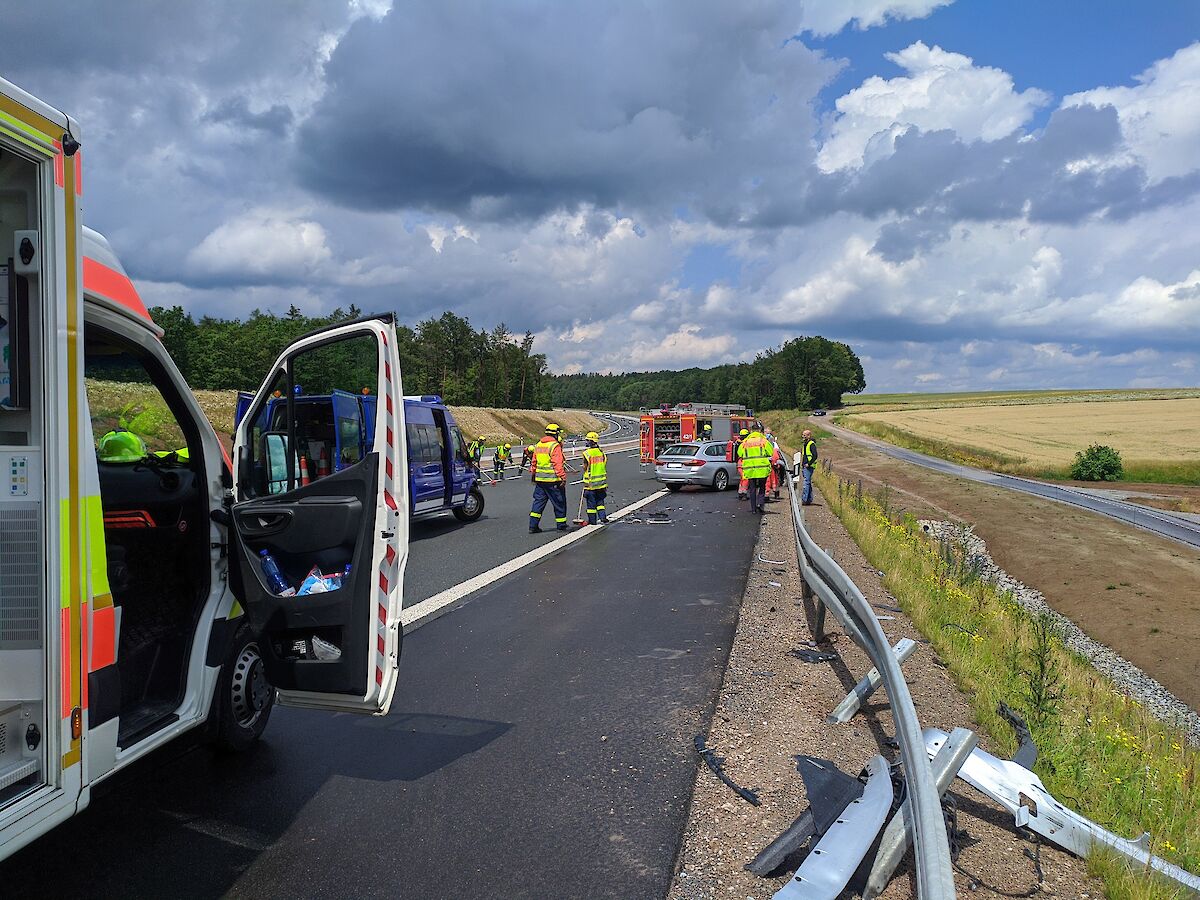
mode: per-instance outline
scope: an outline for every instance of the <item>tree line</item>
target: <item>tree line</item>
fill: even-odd
[[[751,362],[677,371],[667,370],[606,375],[593,373],[553,376],[553,405],[578,408],[628,410],[687,401],[743,404],[756,410],[829,407],[841,406],[842,393],[860,393],[866,386],[860,359],[847,344],[817,336],[796,338],[760,355]]]
[[[446,311],[440,317],[427,319],[414,326],[396,325],[404,389],[407,394],[439,394],[449,404],[506,408],[549,408],[553,396],[545,354],[533,353],[533,333],[515,334],[502,323],[489,330],[475,329],[467,319]],[[204,316],[197,319],[180,307],[152,307],[151,316],[164,332],[162,341],[192,388],[222,390],[255,390],[284,347],[310,331],[360,317],[363,313],[353,305],[348,310],[337,309],[324,316],[307,316],[293,305],[285,316],[254,309],[245,319]],[[318,384],[331,380],[333,373],[309,375]],[[344,385],[353,392],[367,385]]]
[[[615,374],[550,375],[545,355],[533,352],[534,335],[513,333],[502,323],[489,330],[474,328],[468,319],[448,311],[412,326],[396,325],[405,393],[441,395],[448,404],[503,408],[546,409],[557,407],[629,410],[684,401],[744,404],[757,410],[840,406],[842,393],[863,391],[865,382],[861,361],[848,345],[818,336],[796,338],[758,356],[755,361],[714,367]],[[245,318],[194,317],[180,306],[151,308],[151,316],[164,331],[163,342],[189,384],[197,389],[254,390],[285,346],[312,330],[361,317],[361,311],[353,306],[321,316],[308,316],[293,305],[284,316],[255,309]],[[335,377],[333,371],[311,375],[319,385]],[[365,385],[344,385],[354,392]]]

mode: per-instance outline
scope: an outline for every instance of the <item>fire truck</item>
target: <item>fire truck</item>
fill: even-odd
[[[711,440],[728,440],[742,429],[754,427],[756,421],[753,410],[738,404],[713,404],[688,402],[674,405],[664,404],[657,409],[641,408],[640,413],[640,462],[651,463],[664,448],[672,444],[704,439],[704,425],[710,426]]]

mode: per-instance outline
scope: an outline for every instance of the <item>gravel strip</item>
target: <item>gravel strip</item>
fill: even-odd
[[[763,805],[752,807],[700,764],[670,897],[674,900],[709,898],[768,899],[791,877],[757,878],[742,867],[799,816],[808,805],[793,756],[801,752],[827,759],[849,774],[857,774],[875,752],[894,759],[897,753],[885,744],[895,730],[884,692],[879,690],[847,725],[829,725],[825,717],[870,666],[867,656],[827,617],[828,638],[816,646],[810,627],[815,610],[803,601],[787,500],[770,505],[763,521],[721,692],[706,742],[725,760],[725,771],[741,786],[757,790]],[[805,510],[808,531],[841,565],[885,619],[881,623],[892,644],[904,636],[918,641],[918,649],[903,667],[922,723],[950,730],[957,725],[977,729],[967,703],[932,650],[904,614],[884,608],[897,605],[837,519],[821,504]],[[960,895],[997,896],[993,889],[1017,894],[1037,886],[1034,865],[1024,852],[1034,847],[1013,830],[1011,817],[960,780],[950,790],[958,805],[958,826],[969,834],[958,862],[971,876],[955,872]],[[1049,845],[1040,846],[1040,861],[1044,876],[1040,891],[1058,897],[1100,897],[1099,883],[1087,878],[1085,863]],[[883,896],[892,900],[916,897],[910,852]],[[791,652],[803,648],[837,652],[839,659],[831,663],[804,663]],[[995,751],[984,734],[979,745]]]
[[[1087,659],[1096,670],[1113,681],[1118,690],[1141,705],[1159,721],[1184,730],[1191,745],[1200,745],[1200,716],[1158,681],[1108,646],[1093,639],[1068,618],[1059,613],[1048,604],[1041,592],[1024,584],[1011,576],[996,564],[988,553],[985,541],[970,530],[957,523],[921,519],[922,528],[935,539],[945,538],[955,544],[965,541],[969,553],[979,561],[980,577],[993,583],[998,590],[1010,592],[1018,603],[1034,615],[1047,615],[1054,624],[1066,647]]]

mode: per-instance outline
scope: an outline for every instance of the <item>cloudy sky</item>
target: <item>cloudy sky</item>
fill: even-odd
[[[242,315],[255,308],[396,310],[411,322],[450,309],[481,325],[534,330],[555,371],[620,371],[741,361],[792,336],[817,333],[851,343],[863,358],[870,390],[1197,385],[1200,373],[1200,5],[1192,1],[1052,3],[1041,0],[650,0],[612,3],[601,0],[210,0],[192,5],[135,0],[43,0],[7,8],[0,75],[69,112],[82,123],[87,222],[108,235],[149,305],[182,305],[196,314]]]

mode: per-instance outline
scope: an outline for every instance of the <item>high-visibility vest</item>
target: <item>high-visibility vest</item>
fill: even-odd
[[[585,467],[583,475],[583,485],[585,489],[592,490],[605,489],[607,485],[606,476],[606,456],[602,450],[597,447],[589,447],[582,452],[585,463]]]
[[[496,458],[502,461],[508,461],[511,452],[507,450],[502,446],[497,446],[494,453],[495,457]]]
[[[743,478],[752,479],[768,478],[770,471],[770,460],[773,450],[770,444],[761,433],[754,432],[742,441],[738,451],[738,456],[743,461],[742,472]]]
[[[553,460],[554,451],[558,448],[558,442],[547,436],[534,446],[534,459],[535,463],[534,472],[535,482],[557,482],[561,480]]]
[[[803,462],[806,467],[813,468],[815,462],[817,458],[817,453],[814,440],[811,438],[804,442],[803,451]]]

